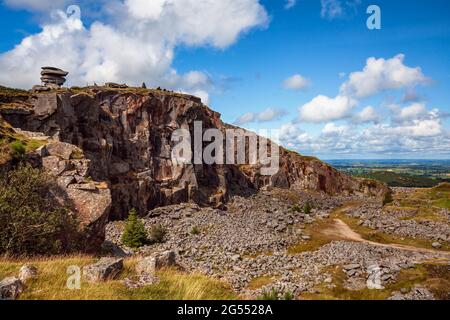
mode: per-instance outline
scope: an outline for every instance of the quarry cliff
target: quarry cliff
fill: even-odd
[[[131,208],[135,208],[142,216],[155,207],[188,202],[194,202],[203,206],[224,206],[233,195],[251,195],[262,189],[274,188],[307,190],[335,194],[353,194],[382,197],[388,190],[383,184],[368,180],[358,180],[341,173],[318,159],[304,156],[280,147],[279,171],[271,176],[261,176],[257,166],[220,164],[188,164],[174,168],[171,157],[171,150],[174,144],[171,138],[173,131],[182,128],[193,132],[194,121],[201,121],[204,129],[215,128],[223,131],[231,127],[220,120],[220,114],[207,107],[197,97],[160,90],[124,88],[90,87],[54,90],[38,93],[7,91],[0,95],[0,112],[2,126],[30,139],[37,139],[45,145],[32,153],[41,166],[56,176],[60,185],[67,190],[76,208],[89,226],[99,221],[102,226],[105,221],[123,219]]]

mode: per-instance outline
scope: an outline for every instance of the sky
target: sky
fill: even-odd
[[[57,66],[69,71],[67,86],[116,82],[139,86],[144,82],[150,87],[161,87],[197,95],[213,109],[221,113],[224,121],[257,131],[261,129],[279,130],[281,145],[304,154],[326,159],[450,159],[450,2],[446,0],[387,1],[342,0],[116,0],[0,0],[0,85],[29,89],[39,82],[40,67],[44,65]],[[366,11],[371,4],[380,8],[381,29],[369,29],[366,22],[372,14]]]

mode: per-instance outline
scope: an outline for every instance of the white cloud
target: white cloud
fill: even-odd
[[[357,101],[349,97],[341,95],[336,96],[335,98],[331,98],[323,95],[319,95],[314,98],[309,102],[300,107],[299,112],[301,121],[310,122],[324,122],[336,120],[344,118],[348,116],[353,108],[357,105]]]
[[[68,79],[68,85],[82,85],[95,82],[125,82],[131,85],[139,85],[144,81],[151,86],[161,86],[185,92],[202,94],[204,99],[211,88],[211,82],[207,80],[208,76],[202,72],[196,71],[179,76],[171,67],[174,56],[174,48],[181,44],[196,46],[210,45],[219,48],[225,48],[236,42],[241,35],[251,28],[265,26],[268,21],[268,14],[258,0],[225,0],[221,1],[199,0],[156,0],[149,6],[148,1],[128,0],[124,2],[118,1],[102,2],[104,13],[110,15],[108,22],[94,21],[88,29],[77,16],[58,11],[51,22],[45,23],[39,33],[25,38],[12,50],[0,55],[0,83],[10,86],[28,88],[39,82],[40,66],[51,65],[63,68],[70,72]],[[23,6],[31,1],[22,1]],[[111,6],[115,6],[113,11],[109,10]]]
[[[394,117],[395,120],[400,121],[414,120],[427,113],[427,109],[424,103],[414,103],[409,106],[395,111],[397,111]]]
[[[357,8],[361,3],[361,0],[344,0],[346,1],[338,0],[321,0],[321,14],[322,18],[326,18],[330,20],[340,17],[344,16],[350,12],[352,13],[356,12]]]
[[[380,115],[378,115],[375,109],[371,106],[367,106],[360,112],[355,115],[352,120],[357,123],[365,123],[372,122],[377,123],[382,120],[381,119]]]
[[[284,89],[297,90],[301,90],[306,89],[309,85],[310,83],[308,79],[299,74],[296,74],[284,80],[283,85]]]
[[[322,130],[322,136],[326,136],[324,137],[331,136],[340,136],[347,133],[349,129],[349,127],[344,125],[345,126],[338,126],[333,123],[327,123]]]
[[[285,9],[290,9],[296,5],[297,1],[298,0],[286,0],[285,3]]]
[[[362,71],[354,72],[349,75],[349,80],[341,86],[341,94],[351,95],[360,98],[368,97],[389,89],[397,89],[410,88],[428,81],[419,67],[412,68],[404,65],[404,54],[399,54],[392,58],[387,60],[382,58],[378,59],[372,57],[367,60],[366,65]]]
[[[246,113],[237,118],[234,122],[235,125],[241,125],[252,122],[267,122],[277,120],[281,118],[288,113],[285,110],[276,108],[268,108],[258,113],[250,112]]]

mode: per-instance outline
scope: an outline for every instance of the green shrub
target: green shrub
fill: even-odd
[[[194,226],[191,230],[191,234],[193,235],[197,235],[201,233],[200,229],[196,226]]]
[[[10,145],[12,153],[12,157],[15,159],[21,159],[26,152],[26,148],[25,144],[21,141],[19,140],[13,141]]]
[[[59,204],[55,196],[60,192],[55,182],[42,171],[22,164],[13,170],[0,173],[0,254],[15,256],[40,254],[47,255],[70,252],[80,248],[82,238],[78,231],[78,224],[75,217],[66,208]]]
[[[136,210],[132,209],[129,213],[129,215],[125,223],[125,227],[124,232],[121,238],[122,243],[127,246],[131,248],[138,248],[144,246],[148,242],[147,233],[144,225],[142,221],[138,217]]]
[[[289,292],[285,292],[284,297],[283,295],[283,299],[289,301],[294,300],[294,296],[293,294]]]
[[[165,228],[160,224],[155,224],[157,225],[153,225],[150,230],[150,241],[153,243],[162,243],[164,240],[167,232]]]
[[[296,204],[291,207],[291,211],[292,211],[300,213],[302,211],[301,207],[297,204]]]
[[[311,212],[312,207],[309,201],[308,201],[304,204],[303,209],[303,213],[309,215]]]

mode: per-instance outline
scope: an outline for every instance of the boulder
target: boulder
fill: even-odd
[[[81,229],[86,232],[88,247],[84,248],[88,251],[95,251],[100,247],[104,240],[105,230],[105,226],[109,219],[109,214],[112,202],[110,190],[106,189],[87,190],[72,188],[68,188],[66,192],[65,196],[58,199],[62,204],[71,204],[73,212],[75,212],[80,222]]]
[[[442,247],[441,243],[437,242],[433,242],[432,245],[432,247],[436,249],[440,249]]]
[[[15,300],[24,289],[24,286],[22,282],[18,278],[14,277],[10,277],[6,278],[0,282],[0,300]]]
[[[154,255],[142,258],[136,265],[136,272],[141,275],[144,274],[150,275],[154,275],[157,270],[168,267],[172,267],[176,265],[176,257],[174,251],[165,251],[165,252],[154,254]]]
[[[38,271],[36,267],[31,265],[23,265],[19,271],[19,275],[18,277],[21,282],[26,283],[28,280],[37,278]]]
[[[83,275],[85,279],[89,282],[103,282],[114,279],[121,271],[123,268],[123,258],[114,258],[106,257],[101,259],[95,264],[89,265],[83,268]]]

